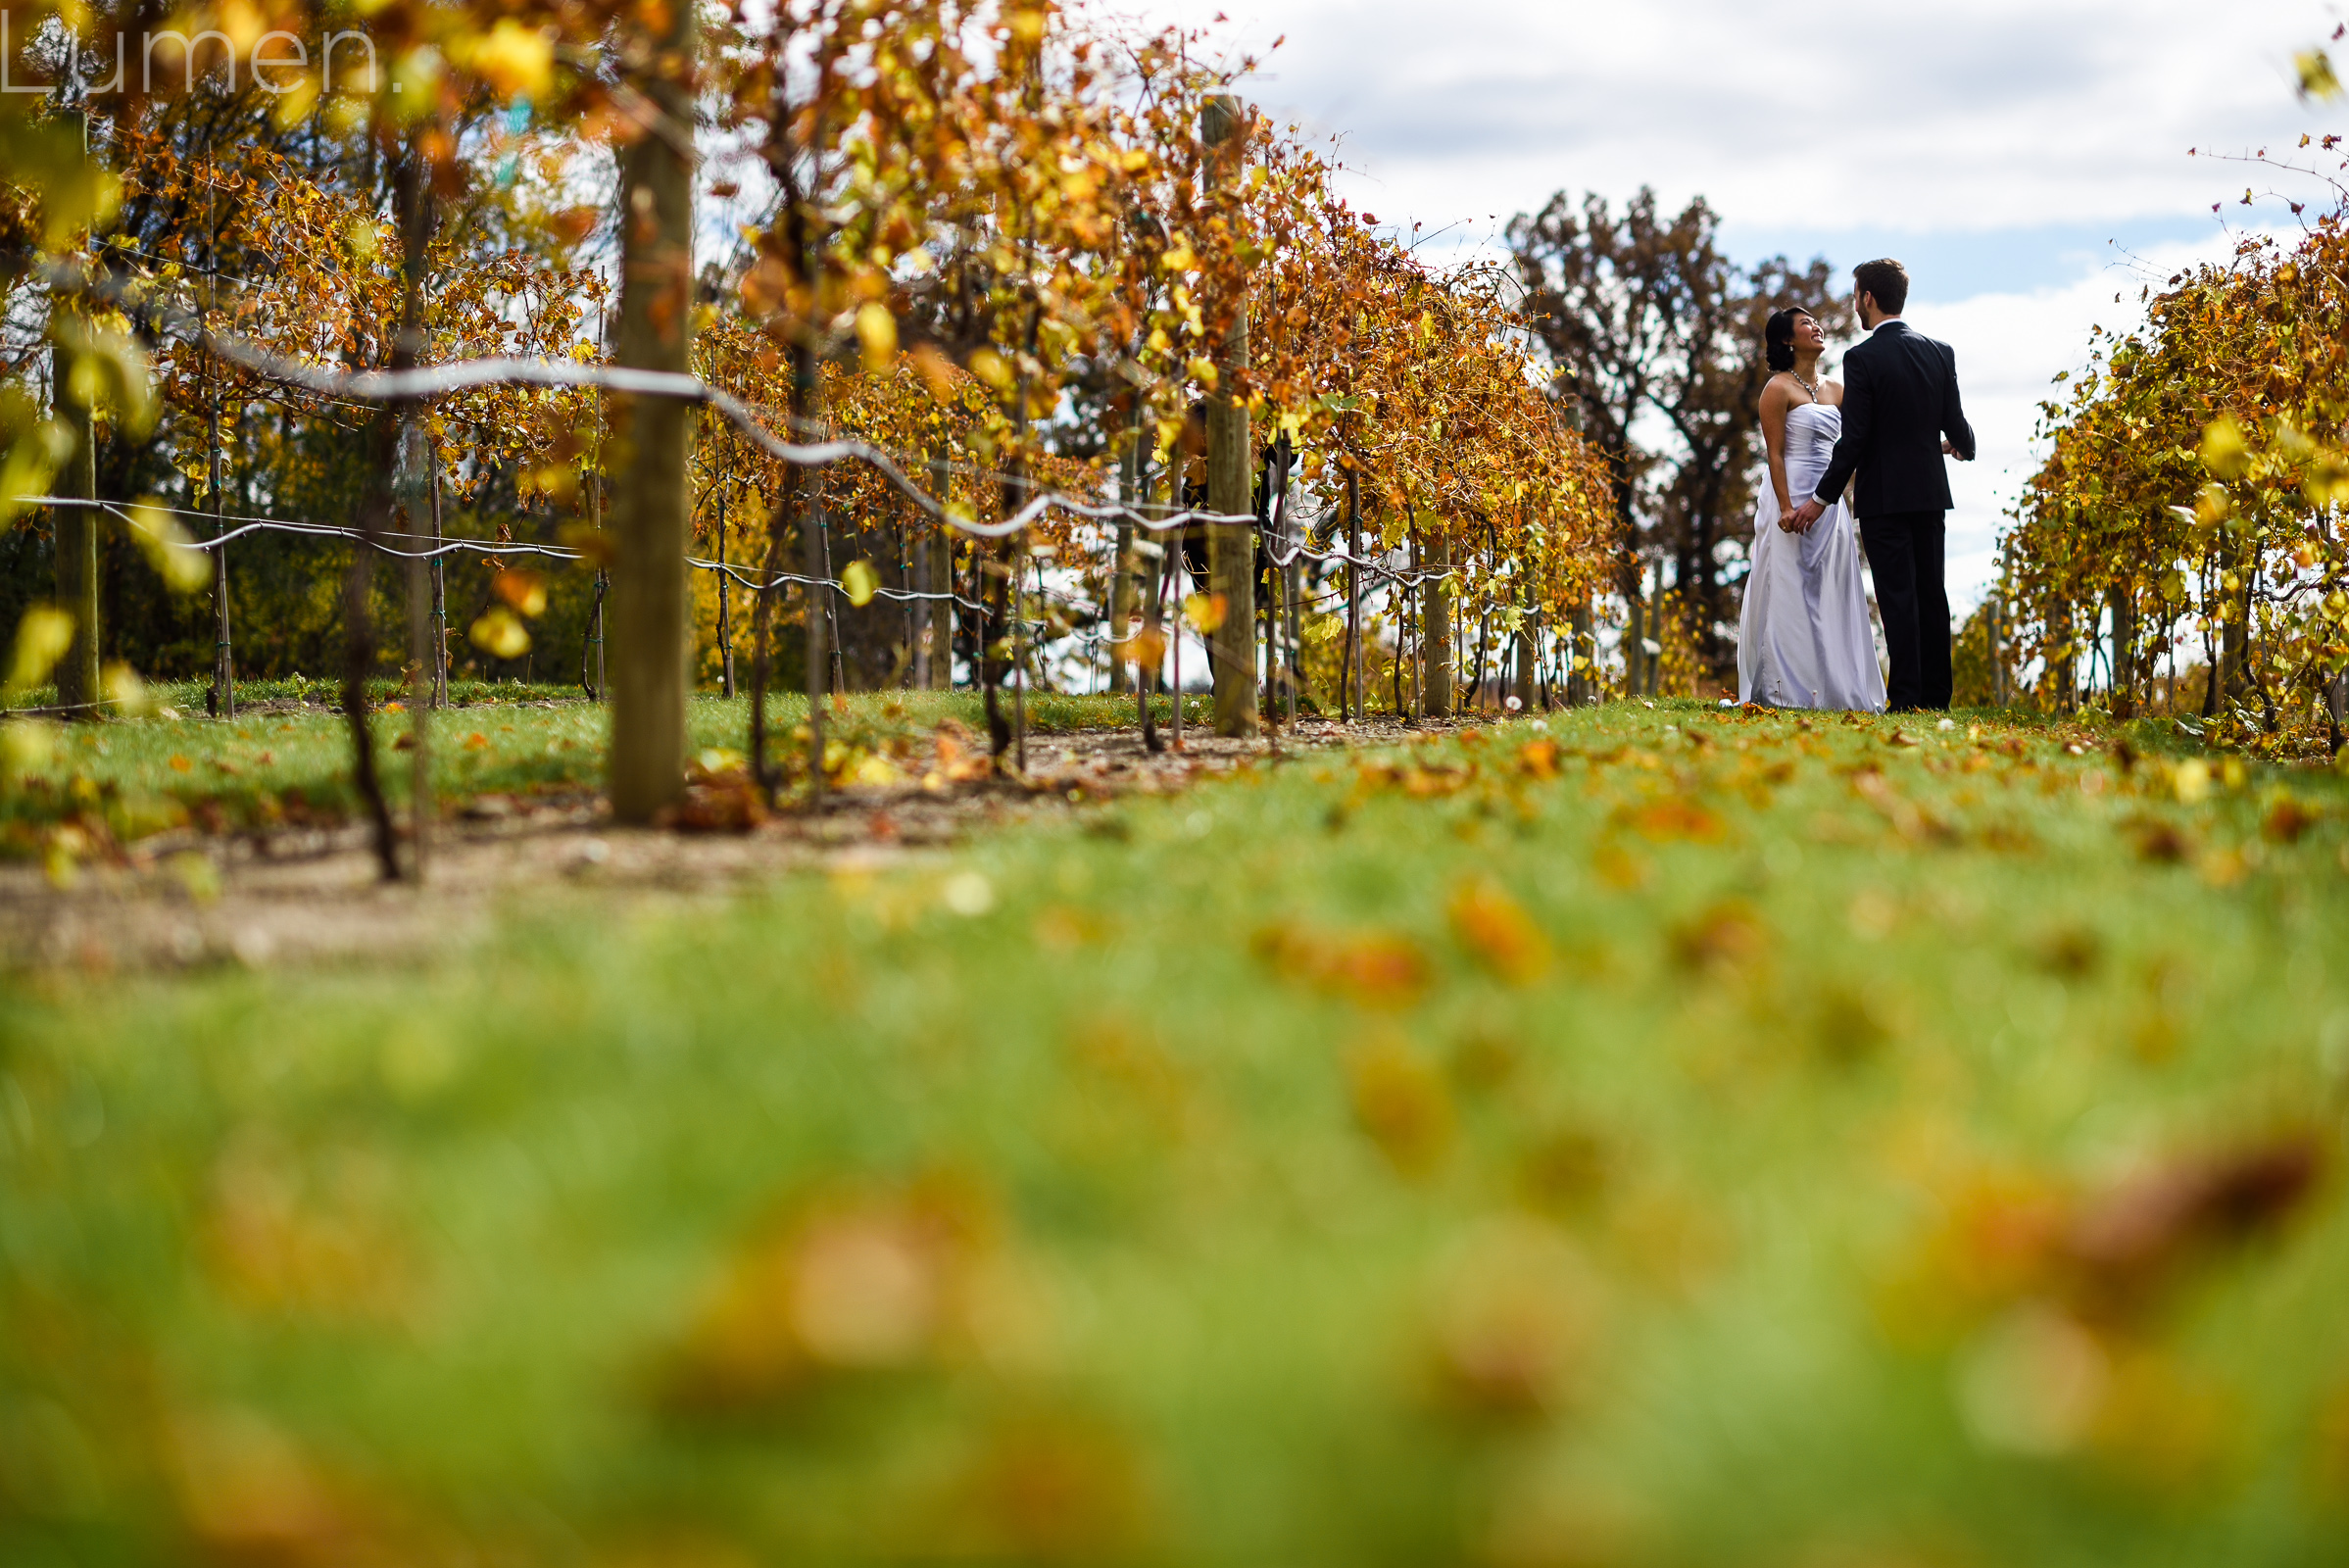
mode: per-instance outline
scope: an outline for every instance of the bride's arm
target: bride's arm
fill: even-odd
[[[1776,498],[1780,516],[1784,518],[1794,509],[1790,502],[1786,463],[1786,426],[1789,411],[1790,395],[1775,378],[1764,390],[1760,403],[1760,421],[1766,447],[1770,483]]]

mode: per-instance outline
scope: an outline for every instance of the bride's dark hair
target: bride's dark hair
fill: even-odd
[[[1773,372],[1791,370],[1796,363],[1792,345],[1794,320],[1799,317],[1816,319],[1810,312],[1799,307],[1789,307],[1773,314],[1768,319],[1765,330],[1766,362]]]

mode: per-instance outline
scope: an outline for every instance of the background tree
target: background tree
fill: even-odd
[[[1832,337],[1850,325],[1849,308],[1821,258],[1798,271],[1781,257],[1747,270],[1729,260],[1717,242],[1718,218],[1700,196],[1672,217],[1659,212],[1653,191],[1642,187],[1618,216],[1604,197],[1589,193],[1578,206],[1561,190],[1538,214],[1517,216],[1507,230],[1529,328],[1552,367],[1551,394],[1609,463],[1623,545],[1615,586],[1630,607],[1625,643],[1627,677],[1636,690],[1653,686],[1652,666],[1641,645],[1659,629],[1645,579],[1651,564],[1670,567],[1659,588],[1672,594],[1684,622],[1677,631],[1696,646],[1715,680],[1734,672],[1734,649],[1726,636],[1750,539],[1751,489],[1758,460],[1758,398],[1767,376],[1761,326],[1773,311],[1793,303],[1815,312]]]

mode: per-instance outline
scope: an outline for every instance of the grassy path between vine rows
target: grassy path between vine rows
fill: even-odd
[[[2338,774],[2162,752],[2144,735],[1959,716],[1954,727],[1752,713],[1629,704],[1360,753],[1325,753],[966,835],[930,854],[782,870],[690,905],[628,904],[576,879],[514,906],[465,952],[421,960],[94,975],[68,963],[0,981],[0,1561],[685,1563],[2321,1563],[2349,1547],[2349,1227],[2340,1197],[2349,1049],[2349,791]]]

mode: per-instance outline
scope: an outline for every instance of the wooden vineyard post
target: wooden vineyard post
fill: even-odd
[[[622,823],[645,824],[682,794],[685,753],[685,559],[688,537],[687,457],[694,419],[682,399],[620,394],[614,412],[618,476],[613,501],[617,567],[611,599],[618,645],[613,661],[610,791],[613,816]],[[676,5],[646,13],[666,23],[662,33],[626,42],[667,66],[662,75],[642,84],[654,121],[619,157],[620,290],[614,360],[620,367],[689,374],[692,328],[692,95],[689,81],[677,79],[694,56],[694,6]]]
[[[1278,440],[1273,503],[1282,546],[1291,553],[1288,563],[1279,568],[1284,609],[1281,636],[1286,673],[1284,697],[1286,723],[1293,728],[1297,721],[1299,691],[1302,679],[1301,629],[1302,558],[1297,552],[1300,543],[1290,511],[1291,441],[1285,433]]]
[[[1216,734],[1234,737],[1252,736],[1259,726],[1253,640],[1256,619],[1253,529],[1219,523],[1208,528],[1210,595],[1222,601],[1221,618],[1207,636]],[[1234,383],[1249,363],[1248,322],[1245,299],[1237,306],[1218,360],[1218,380],[1206,403],[1208,511],[1228,516],[1253,514],[1252,427],[1247,406],[1233,395]],[[1207,99],[1201,119],[1202,139],[1210,150],[1207,178],[1216,188],[1235,183],[1245,147],[1246,113],[1236,96],[1218,95]]]
[[[1515,693],[1519,701],[1519,711],[1530,713],[1535,709],[1538,654],[1538,612],[1534,602],[1530,577],[1521,572],[1513,581],[1520,613],[1515,632],[1516,665]]]
[[[926,690],[931,688],[931,637],[928,623],[931,613],[930,602],[925,596],[931,592],[933,553],[927,536],[914,532],[909,534],[906,566],[906,581],[912,596],[907,602],[908,645],[908,679],[911,689]]]
[[[1359,563],[1361,544],[1358,472],[1349,463],[1346,473],[1347,556],[1346,571],[1347,599],[1346,648],[1341,696],[1341,712],[1357,723],[1365,716],[1361,613],[1361,570]]]
[[[448,671],[449,665],[444,557],[440,553],[443,540],[442,498],[438,458],[434,458],[431,476],[431,511],[433,554],[431,564],[431,593],[432,705],[444,708],[448,702]]]
[[[1995,588],[1990,599],[1987,618],[1986,637],[1991,675],[1991,694],[1993,706],[2004,708],[2006,700],[2002,651],[2002,597]],[[2175,710],[2175,690],[2173,688],[2171,708]]]
[[[2135,644],[2133,605],[2126,583],[2116,581],[2110,588],[2110,605],[2113,625],[2110,658],[2111,708],[2114,717],[2126,719],[2135,716],[2134,648]]]
[[[951,690],[954,684],[954,532],[945,522],[937,522],[922,547],[929,557],[931,588],[943,596],[928,603],[929,630],[929,684],[932,689]],[[952,474],[945,451],[934,452],[930,464],[931,492],[943,506],[951,501]]]
[[[1456,589],[1448,572],[1450,557],[1449,540],[1432,540],[1427,552],[1431,574],[1426,585],[1428,613],[1423,624],[1423,643],[1426,650],[1426,693],[1423,715],[1449,716],[1455,708],[1454,654]]]
[[[727,496],[721,482],[717,499],[716,530],[717,595],[716,633],[720,652],[721,695],[730,700],[736,695],[733,645],[730,612],[730,580],[726,571]]]
[[[1183,599],[1186,572],[1181,533],[1177,532],[1165,559],[1165,581],[1170,585],[1175,602],[1173,606],[1171,648],[1172,710],[1171,715],[1172,749],[1179,754],[1184,750],[1185,698],[1182,667],[1182,635],[1185,616]],[[1171,485],[1179,507],[1182,491],[1180,478],[1175,478]]]
[[[233,677],[233,659],[226,550],[222,544],[213,550],[213,590],[216,642],[212,687],[208,693],[208,706],[217,716],[234,718],[236,710]],[[207,480],[217,539],[225,533],[219,363],[207,355],[204,371],[208,393],[209,455]],[[219,263],[216,202],[217,176],[211,166],[207,144],[207,271],[206,306],[199,322],[209,328],[210,312],[218,305]]]
[[[410,649],[408,695],[411,728],[411,873],[416,882],[423,882],[428,855],[428,832],[433,812],[429,768],[429,713],[435,700],[438,659],[432,656],[433,600],[431,567],[437,561],[411,547],[407,562]],[[413,548],[429,483],[424,470],[432,457],[421,420],[412,416],[403,432],[398,480],[406,538]],[[437,492],[430,492],[437,513]]]
[[[821,492],[812,474],[803,468],[798,475],[801,499],[804,557],[805,655],[805,684],[808,714],[808,802],[812,809],[824,792],[825,702],[828,692],[826,648],[831,583],[825,572],[826,555]]]
[[[1127,651],[1129,627],[1135,612],[1136,579],[1133,567],[1136,528],[1131,518],[1119,517],[1113,532],[1107,620],[1104,636],[1108,650],[1107,689],[1112,696],[1125,693],[1129,676]],[[1141,431],[1138,425],[1121,460],[1120,500],[1125,507],[1136,508],[1143,461]]]
[[[100,699],[99,649],[98,537],[100,514],[94,504],[53,508],[55,535],[55,593],[58,607],[73,618],[73,642],[56,667],[57,702],[71,719],[95,719]],[[54,402],[73,443],[57,487],[62,495],[86,502],[95,501],[95,411],[75,400],[63,373],[54,378],[59,390]]]

